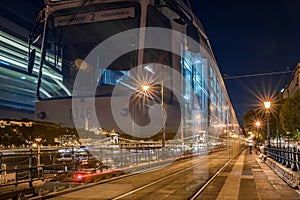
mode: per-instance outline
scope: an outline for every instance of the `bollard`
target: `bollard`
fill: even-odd
[[[0,185],[2,183],[6,183],[7,181],[7,176],[6,178],[7,172],[7,168],[6,164],[2,163],[1,166],[0,181]]]
[[[286,166],[287,168],[291,168],[290,159],[290,149],[291,148],[287,147],[287,152],[286,150],[287,154],[287,159]]]
[[[291,167],[292,171],[297,171],[298,169],[297,170],[296,157],[296,147],[293,147],[293,152],[292,153],[293,157],[292,162],[292,169]]]
[[[283,162],[280,160],[282,159],[281,154],[281,147],[278,147],[278,163],[279,163]]]
[[[276,160],[276,156],[274,147],[272,147],[271,150],[272,159],[275,160]]]
[[[277,159],[276,151],[275,147],[272,147],[272,152],[273,160],[276,161]]]
[[[16,164],[15,169],[15,187],[17,187],[18,183],[18,167]]]
[[[275,148],[273,146],[271,150],[272,159],[276,161],[276,159]]]
[[[55,185],[53,189],[54,192],[57,192],[57,186]]]
[[[42,196],[42,189],[40,187],[38,190],[38,196]]]
[[[284,159],[286,159],[285,154],[285,147],[283,147],[282,150],[282,160],[281,164],[284,165],[286,164],[286,160]]]
[[[33,187],[33,176],[32,178],[33,174],[32,170],[33,162],[33,153],[32,148],[30,148],[29,161],[28,165],[29,169],[28,173],[30,174],[28,174],[29,178],[29,187]]]
[[[279,149],[280,148],[276,147],[276,161],[279,162],[280,162],[280,154]]]

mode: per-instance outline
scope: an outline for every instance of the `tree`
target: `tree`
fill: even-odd
[[[266,111],[264,107],[261,107],[255,110],[250,110],[246,112],[243,118],[244,120],[244,130],[247,132],[251,131],[256,137],[257,138],[259,134],[259,139],[267,139],[267,118]],[[282,135],[283,130],[280,123],[279,114],[281,108],[283,103],[278,96],[278,97],[273,99],[272,102],[272,106],[270,110],[269,116],[269,120],[270,134],[271,138],[276,138],[281,135]],[[259,121],[262,124],[259,128],[254,124]]]
[[[254,126],[255,120],[257,118],[256,115],[257,117],[257,112],[254,110],[250,110],[246,112],[243,117],[244,123],[244,130],[247,132],[252,131]]]
[[[276,99],[275,97],[272,101],[272,108],[271,110],[269,122],[270,122],[270,132],[271,138],[281,138],[281,136],[285,135],[285,132],[282,127],[280,120],[280,111],[282,106],[284,102],[284,101],[281,96],[278,95]]]
[[[266,134],[262,131],[262,127],[256,127],[256,122],[258,122],[258,120],[261,124],[264,119],[263,115],[262,117],[262,111],[261,113],[259,109],[255,110],[251,110],[247,111],[243,117],[244,123],[244,131],[245,129],[246,133],[251,132],[255,135],[255,137],[257,141],[259,136],[261,142],[261,138],[266,138]]]
[[[292,97],[290,97],[286,98],[281,108],[280,113],[280,121],[283,128],[285,132],[290,132],[292,137],[300,130],[300,93],[299,91]]]
[[[291,109],[293,104],[292,99],[288,97],[289,98],[286,98],[281,108],[280,113],[280,118],[281,124],[283,128],[286,132],[292,132],[293,117],[293,113]]]
[[[294,95],[293,100],[294,105],[293,109],[294,115],[295,119],[294,117],[294,130],[298,132],[300,131],[300,92],[298,89],[298,92]]]

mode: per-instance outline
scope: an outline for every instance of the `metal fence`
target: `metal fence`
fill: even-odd
[[[284,166],[288,168],[292,168],[290,169],[294,171],[299,171],[300,169],[300,150],[297,150],[296,147],[289,148],[287,147],[281,147],[283,148],[277,147],[271,147],[265,149],[265,153],[271,158],[275,161],[282,164]]]
[[[33,186],[33,181],[41,178],[42,177],[42,169],[40,170],[37,164],[37,153],[31,150],[29,152],[25,152],[4,154],[0,151],[0,186],[16,185],[14,186],[16,186],[22,183],[28,183],[30,188],[31,187]],[[5,161],[9,160],[9,164]]]

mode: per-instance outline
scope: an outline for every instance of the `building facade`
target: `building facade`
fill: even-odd
[[[284,89],[282,93],[283,100],[289,97],[293,97],[297,91],[300,91],[300,64],[299,62],[293,72],[292,77],[289,82]]]

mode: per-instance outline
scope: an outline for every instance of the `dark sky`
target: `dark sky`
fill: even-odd
[[[219,67],[222,74],[227,74],[233,76],[285,71],[288,69],[293,70],[298,62],[300,62],[300,0],[189,0],[193,11],[201,21],[209,39]],[[224,80],[233,106],[241,124],[244,113],[250,109],[256,109],[262,100],[260,98],[276,95],[288,82],[292,73],[286,73],[281,75],[261,76]],[[42,7],[43,1],[26,0],[37,7]],[[18,11],[20,16],[24,14],[20,6],[16,8],[17,4],[12,7]],[[6,0],[2,8],[5,8],[8,3],[16,1]]]
[[[190,0],[191,7],[194,12],[201,21],[209,39],[221,73],[235,76],[255,74],[293,70],[298,62],[300,62],[300,0]],[[251,109],[256,109],[264,97],[272,96],[273,97],[287,84],[291,76],[291,73],[284,73],[284,74],[231,79],[224,80],[237,116],[241,124],[244,113]]]

